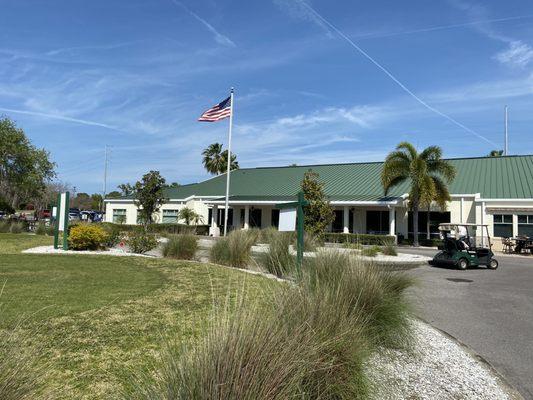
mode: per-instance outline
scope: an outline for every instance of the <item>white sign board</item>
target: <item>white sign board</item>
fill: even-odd
[[[293,209],[281,209],[279,217],[279,224],[278,231],[295,231],[296,227],[296,220],[297,212],[295,208]]]
[[[68,212],[65,212],[66,206],[67,206],[66,202],[66,193],[61,193],[60,199],[60,203],[58,208],[59,216],[59,231],[63,231],[65,230],[65,226],[67,221],[65,219],[65,215],[66,213],[68,219]]]

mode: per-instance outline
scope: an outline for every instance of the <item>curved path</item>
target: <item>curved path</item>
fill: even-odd
[[[497,256],[501,266],[494,271],[483,268],[460,271],[453,269],[424,266],[409,271],[420,282],[412,292],[419,316],[436,327],[448,333],[467,345],[493,365],[525,399],[533,399],[533,257],[502,256]],[[402,252],[432,256],[436,250],[402,248]]]

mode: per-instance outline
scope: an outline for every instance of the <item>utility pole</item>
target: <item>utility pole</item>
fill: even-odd
[[[507,156],[508,154],[508,106],[506,105],[505,104],[504,113],[504,155]]]
[[[106,143],[105,148],[105,153],[104,172],[103,188],[102,207],[102,211],[105,211],[104,205],[104,201],[106,196],[107,185],[107,181],[108,161],[108,146]]]

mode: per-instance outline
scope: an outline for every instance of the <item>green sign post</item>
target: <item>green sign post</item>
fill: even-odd
[[[277,204],[275,207],[279,209],[296,209],[296,221],[297,243],[297,261],[298,273],[301,273],[302,264],[303,260],[304,240],[304,207],[309,204],[304,197],[304,193],[300,191],[297,196],[297,201],[295,202]]]

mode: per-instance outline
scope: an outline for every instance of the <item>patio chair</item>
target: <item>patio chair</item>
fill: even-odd
[[[503,252],[506,253],[510,253],[514,252],[514,247],[515,245],[512,239],[510,238],[502,238]]]

